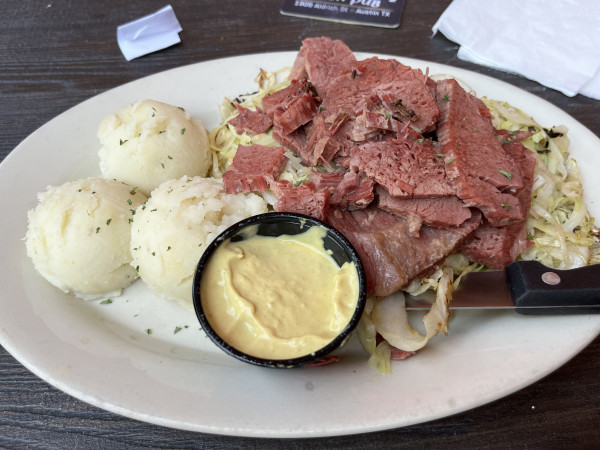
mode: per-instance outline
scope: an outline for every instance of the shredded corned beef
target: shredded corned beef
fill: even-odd
[[[245,132],[256,134],[266,133],[270,129],[272,122],[270,118],[260,109],[253,110],[236,105],[239,111],[238,115],[228,121],[235,129],[238,134]]]
[[[232,162],[223,175],[223,180],[226,192],[230,194],[244,193],[254,191],[266,191],[269,187],[269,183],[275,180],[281,173],[287,162],[287,158],[285,155],[285,149],[281,147],[276,148],[254,144],[249,146],[239,146]]]

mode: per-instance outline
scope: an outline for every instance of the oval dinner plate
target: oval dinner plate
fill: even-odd
[[[50,186],[87,176],[99,176],[97,128],[103,118],[125,104],[148,98],[181,106],[210,128],[219,123],[218,106],[224,98],[257,90],[254,80],[260,69],[274,70],[291,65],[297,52],[283,52],[235,57],[189,65],[140,79],[91,98],[47,123],[23,141],[0,165],[0,209],[3,213],[0,272],[1,299],[0,342],[22,364],[44,380],[76,398],[121,415],[164,426],[211,433],[264,437],[312,437],[359,433],[410,425],[443,417],[488,403],[533,383],[565,363],[595,338],[600,330],[600,316],[522,317],[510,312],[463,311],[454,315],[448,336],[439,336],[414,357],[393,364],[393,374],[384,376],[367,366],[367,356],[354,337],[340,352],[341,360],[329,366],[281,371],[251,366],[230,358],[213,345],[201,331],[193,311],[157,297],[139,280],[111,303],[78,300],[52,287],[36,273],[25,253],[24,237],[27,225],[27,211],[37,204],[36,194]],[[402,63],[437,73],[456,75],[481,95],[505,100],[533,115],[543,126],[566,124],[570,130],[572,155],[579,161],[587,193],[600,192],[600,178],[593,173],[600,165],[600,139],[577,121],[544,100],[502,82],[475,73],[433,63],[398,57]],[[589,194],[586,199],[593,216],[600,216],[598,205]],[[360,59],[373,55],[357,54]]]

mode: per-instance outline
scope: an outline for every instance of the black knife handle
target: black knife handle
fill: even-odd
[[[556,270],[543,265],[536,261],[519,261],[510,264],[506,269],[507,278],[516,309],[519,314],[533,315],[584,314],[600,313],[600,264],[567,270]]]

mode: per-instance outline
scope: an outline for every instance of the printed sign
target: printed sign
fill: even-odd
[[[282,14],[308,18],[334,21],[346,23],[391,28],[397,28],[400,24],[404,8],[405,0],[319,0],[315,1],[303,0],[284,0],[281,10]]]

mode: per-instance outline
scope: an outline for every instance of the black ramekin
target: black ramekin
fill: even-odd
[[[264,367],[283,368],[291,368],[317,362],[336,349],[346,340],[357,325],[363,312],[366,300],[366,278],[364,268],[356,251],[352,245],[340,232],[321,221],[305,215],[281,212],[272,212],[250,217],[234,224],[219,235],[206,249],[198,263],[193,282],[193,303],[196,314],[203,329],[211,340],[226,353],[244,362]],[[324,238],[324,248],[331,251],[331,255],[339,266],[346,262],[354,263],[358,274],[359,282],[359,290],[356,308],[350,321],[340,334],[324,347],[310,354],[295,358],[287,359],[266,359],[250,355],[232,346],[216,333],[207,318],[204,312],[201,299],[201,286],[203,272],[214,252],[224,241],[238,235],[242,237],[244,228],[258,224],[258,235],[277,237],[284,234],[293,235],[306,231],[310,227],[317,226],[325,228],[327,232]]]

